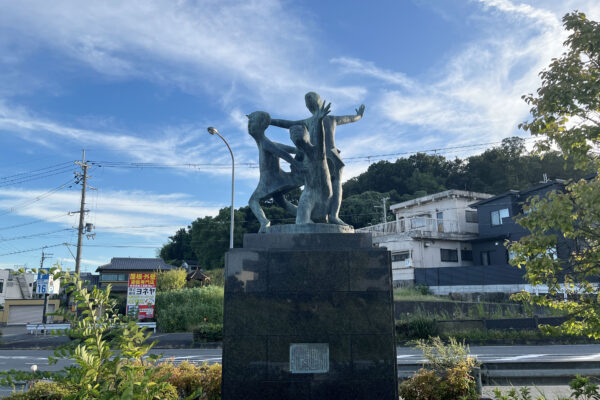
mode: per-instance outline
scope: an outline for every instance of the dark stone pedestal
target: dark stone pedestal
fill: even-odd
[[[226,255],[226,270],[223,353],[223,400],[253,399],[268,400],[338,399],[349,400],[359,399],[398,400],[390,256],[388,250],[373,248],[370,234],[279,234],[245,234],[243,249],[232,249]]]

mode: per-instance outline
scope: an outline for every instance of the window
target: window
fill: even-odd
[[[472,250],[461,250],[461,260],[464,261],[473,261],[473,255]]]
[[[392,256],[391,254],[392,261],[403,261],[410,258],[410,252],[408,251],[404,251],[402,252],[392,253]]]
[[[128,275],[126,274],[102,274],[101,279],[103,281],[127,281],[128,279]]]
[[[501,225],[503,223],[503,219],[509,217],[509,212],[508,208],[498,210],[494,211],[491,212],[491,223],[493,226],[497,225]]]
[[[477,211],[470,210],[466,210],[465,213],[466,222],[469,223],[476,223],[478,222],[478,218]]]
[[[480,253],[481,261],[481,265],[490,265],[491,263],[491,251],[483,251]]]
[[[3,289],[4,283],[3,281],[0,281],[0,293],[3,293]]]
[[[458,250],[450,249],[440,249],[441,255],[441,261],[450,262],[458,262]]]
[[[423,227],[426,225],[426,221],[424,217],[417,217],[411,219],[411,228],[416,228]]]

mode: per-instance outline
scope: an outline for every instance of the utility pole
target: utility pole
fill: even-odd
[[[43,312],[43,316],[42,323],[45,324],[47,323],[47,313],[48,299],[49,295],[48,292],[48,288],[44,294]],[[51,254],[47,254],[44,252],[44,248],[43,247],[40,265],[40,271],[43,270],[43,267],[45,259],[50,257],[53,255]],[[39,278],[39,273],[38,276]]]
[[[82,159],[81,163],[77,162],[77,164],[81,166],[82,170],[82,183],[81,202],[79,214],[79,218],[78,237],[76,259],[75,270],[75,274],[79,275],[80,273],[81,254],[82,248],[82,238],[84,230],[85,204],[86,189],[87,179],[87,172],[88,166],[85,160],[85,150],[82,150]]]
[[[381,206],[375,206],[375,208],[379,208],[381,207],[383,210],[383,221],[381,222],[386,223],[387,221],[387,211],[386,202],[391,198],[387,197],[381,198],[383,205]]]
[[[383,207],[383,222],[386,223],[387,221],[387,212],[386,201],[389,200],[389,197],[384,197],[383,199],[382,197]]]

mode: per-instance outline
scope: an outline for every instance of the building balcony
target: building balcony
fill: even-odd
[[[461,227],[457,221],[453,220],[439,220],[431,218],[419,217],[398,220],[357,229],[356,232],[370,232],[375,237],[394,235],[403,235],[413,237],[459,239],[469,239],[477,236],[477,227],[476,225],[470,229]]]

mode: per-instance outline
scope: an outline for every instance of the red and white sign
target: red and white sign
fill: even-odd
[[[127,315],[135,318],[137,315],[137,319],[154,318],[154,310],[156,290],[156,273],[131,273],[129,276],[127,303]]]

